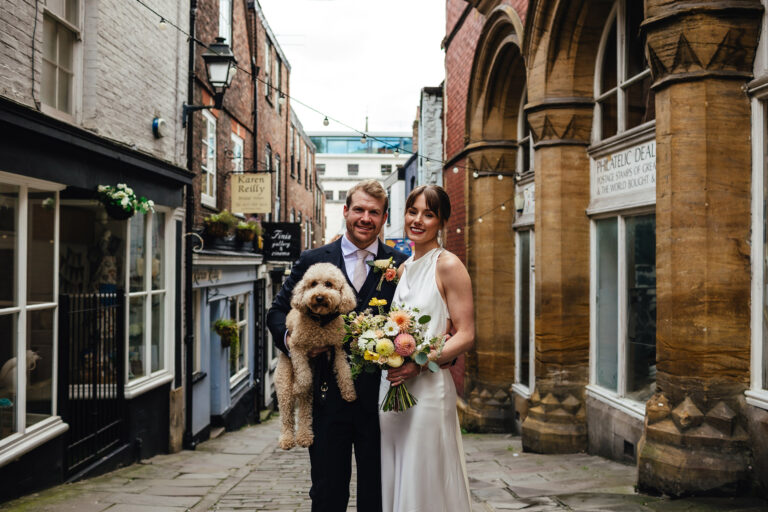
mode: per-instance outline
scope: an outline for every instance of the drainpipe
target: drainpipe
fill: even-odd
[[[192,284],[193,280],[193,261],[192,240],[185,238],[185,264],[184,279],[185,283],[184,312],[185,335],[184,339],[185,353],[185,429],[183,439],[183,446],[187,449],[195,449],[196,444],[193,439],[192,422],[193,392],[194,313]],[[197,0],[190,0],[189,51],[188,62],[189,72],[187,104],[194,105],[195,63],[195,35]],[[194,228],[195,206],[194,189],[192,183],[185,186],[186,202],[185,233],[192,233]],[[193,138],[194,118],[191,114],[187,120],[187,168],[193,172]]]

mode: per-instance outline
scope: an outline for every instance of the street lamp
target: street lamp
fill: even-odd
[[[230,85],[237,69],[237,63],[233,53],[223,37],[217,37],[216,42],[211,44],[208,51],[202,54],[203,59],[205,64],[208,81],[214,91],[214,105],[205,106],[199,105],[183,105],[183,126],[186,126],[187,118],[190,112],[206,109],[221,109],[223,101],[223,96],[226,90]]]

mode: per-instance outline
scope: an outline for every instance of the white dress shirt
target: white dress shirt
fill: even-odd
[[[348,234],[345,232],[341,239],[341,249],[344,260],[346,274],[349,276],[350,281],[354,281],[355,268],[358,260],[357,251],[360,249],[352,243],[348,238]],[[363,249],[369,252],[365,259],[367,261],[374,260],[378,250],[379,241],[377,237],[373,243]],[[366,272],[369,273],[371,269],[370,265],[366,265]]]

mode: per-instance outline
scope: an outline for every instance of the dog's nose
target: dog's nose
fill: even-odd
[[[325,297],[321,295],[317,295],[319,296],[315,296],[315,302],[319,303],[323,303],[325,301]]]

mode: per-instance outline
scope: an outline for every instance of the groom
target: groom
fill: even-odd
[[[310,449],[312,487],[310,491],[313,512],[345,512],[348,504],[352,448],[354,448],[358,476],[357,497],[357,511],[381,512],[380,437],[378,417],[378,395],[381,373],[362,373],[355,382],[358,399],[350,404],[341,398],[327,353],[315,353],[312,360],[314,372],[313,420],[314,442]],[[346,275],[357,296],[356,312],[364,311],[372,298],[385,299],[389,308],[395,289],[395,283],[384,281],[380,292],[375,289],[381,275],[374,272],[366,262],[371,260],[394,258],[394,265],[399,266],[407,256],[379,241],[378,236],[387,218],[388,197],[382,185],[376,179],[358,182],[349,190],[343,212],[346,223],[346,233],[338,240],[319,248],[303,252],[274,300],[267,317],[267,323],[277,348],[289,355],[290,349],[290,333],[286,333],[285,318],[289,310],[293,288],[312,264],[329,261],[339,267]]]

